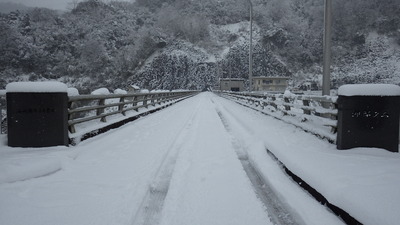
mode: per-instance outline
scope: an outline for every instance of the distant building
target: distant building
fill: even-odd
[[[259,77],[253,77],[253,90],[256,91],[264,91],[279,92],[283,92],[287,89],[288,83],[288,77],[267,77],[261,76]]]
[[[244,91],[244,84],[245,80],[240,78],[222,78],[218,81],[220,81],[220,90],[223,91],[234,91],[239,92]]]
[[[300,86],[299,84],[299,90],[306,91],[314,91],[321,90],[321,88],[317,81],[309,80],[304,81]]]

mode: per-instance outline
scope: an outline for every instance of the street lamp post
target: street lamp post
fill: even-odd
[[[331,54],[331,41],[332,19],[332,0],[325,0],[324,27],[323,50],[323,76],[322,95],[330,95],[330,76]]]
[[[253,77],[252,73],[253,61],[252,57],[253,51],[252,44],[253,26],[253,6],[251,0],[248,0],[250,11],[250,31],[249,56],[249,81],[250,86],[249,91],[251,92],[253,89],[253,80],[252,82]]]

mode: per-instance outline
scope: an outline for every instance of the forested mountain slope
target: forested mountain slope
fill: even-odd
[[[147,89],[175,89],[182,88],[199,89],[215,85],[219,77],[242,77],[247,79],[248,69],[249,27],[249,7],[246,0],[138,0],[132,3],[128,2],[89,0],[78,3],[71,11],[63,13],[43,8],[37,8],[0,14],[0,89],[11,81],[56,79],[78,88],[85,94],[98,87],[125,88],[130,84],[135,84]],[[400,84],[400,68],[400,4],[399,0],[336,0],[334,4],[334,16],[332,81],[333,87],[346,83],[364,83],[379,82]],[[252,0],[254,8],[254,75],[279,76],[291,76],[291,86],[299,86],[306,80],[317,80],[321,77],[323,21],[323,0]]]

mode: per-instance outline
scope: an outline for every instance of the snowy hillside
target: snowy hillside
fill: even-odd
[[[96,88],[105,87],[110,89],[125,88],[130,84],[137,84],[148,89],[162,88],[167,89],[187,88],[200,89],[214,85],[219,77],[237,77],[248,78],[249,22],[249,5],[244,0],[226,0],[222,1],[208,0],[191,1],[173,0],[139,0],[135,2],[88,0],[77,3],[69,12],[62,13],[44,8],[37,8],[0,14],[0,90],[8,83],[14,81],[57,80],[79,89],[81,93],[89,93]],[[390,83],[399,84],[399,68],[400,20],[398,16],[400,12],[400,5],[394,0],[383,1],[375,0],[360,0],[350,1],[340,0],[334,2],[333,47],[332,83],[334,88],[346,83]],[[322,55],[323,1],[315,0],[302,1],[292,0],[253,0],[254,11],[253,60],[254,75],[275,76],[287,76],[292,77],[290,84],[297,87],[305,82],[314,82],[317,88],[321,75]]]

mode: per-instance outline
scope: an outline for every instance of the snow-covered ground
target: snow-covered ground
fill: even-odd
[[[0,136],[0,225],[89,224],[103,225],[158,224],[172,225],[203,224],[239,225],[246,224],[271,224],[268,206],[263,203],[243,167],[243,159],[247,160],[273,190],[297,224],[344,224],[341,220],[317,202],[286,175],[276,161],[267,154],[266,149],[270,150],[291,170],[324,195],[329,201],[345,210],[364,224],[397,224],[400,219],[400,190],[400,154],[378,149],[357,149],[340,151],[333,145],[290,125],[210,93],[202,93],[165,109],[83,142],[73,147],[29,148],[11,148],[6,145],[6,136]]]

